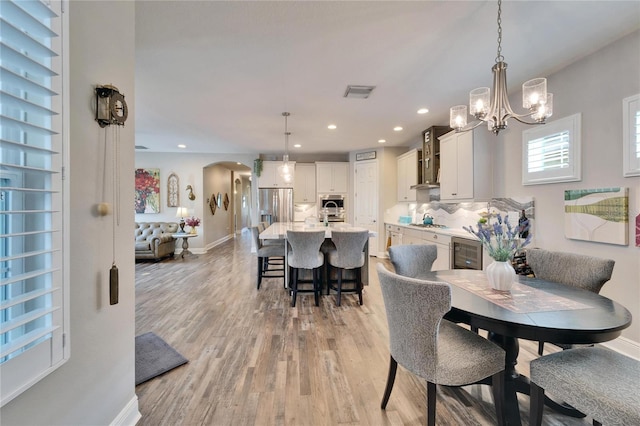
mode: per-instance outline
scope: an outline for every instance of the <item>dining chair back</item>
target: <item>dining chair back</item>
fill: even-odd
[[[298,292],[314,292],[315,306],[319,306],[320,286],[319,268],[324,265],[324,255],[321,253],[320,248],[325,238],[325,229],[317,231],[297,231],[287,230],[287,240],[290,248],[287,254],[287,259],[288,265],[291,269],[291,293],[292,297],[291,306],[295,307]],[[310,290],[299,288],[299,284],[305,282],[299,278],[299,272],[303,269],[312,271],[312,278],[313,288]]]
[[[615,264],[614,260],[595,257],[571,253],[553,251],[537,248],[533,248],[526,251],[526,260],[536,277],[544,280],[568,285],[590,291],[594,293],[599,293],[604,284],[610,280]],[[544,349],[544,342],[539,342],[538,354],[542,356]],[[567,349],[574,346],[556,343],[555,345]]]
[[[431,276],[431,268],[437,257],[437,246],[433,244],[421,244],[419,245],[397,245],[389,247],[389,257],[394,267],[397,274],[408,277],[427,279]]]
[[[284,244],[276,245],[265,245],[259,237],[260,232],[258,225],[251,228],[252,239],[255,246],[258,263],[257,268],[257,289],[260,289],[261,283],[263,278],[284,278],[284,267],[285,248]],[[277,259],[279,260],[273,263],[273,259]]]
[[[335,289],[337,291],[336,302],[337,306],[341,306],[341,296],[343,291],[354,292],[358,294],[359,300],[359,304],[363,305],[363,298],[362,294],[363,286],[361,278],[361,269],[365,262],[365,255],[364,250],[369,238],[369,231],[366,229],[357,231],[337,230],[332,230],[331,239],[335,246],[335,250],[330,250],[327,255],[329,265],[336,269],[337,273],[337,281]],[[347,290],[343,289],[343,270],[355,270],[354,287]],[[330,291],[331,285],[327,286],[327,295]]]
[[[526,250],[526,260],[537,278],[545,280],[569,285],[587,290],[595,293],[599,293],[604,284],[611,278],[615,262],[614,260],[595,257],[571,253],[553,251],[537,248]]]
[[[416,279],[399,275],[389,271],[382,264],[378,264],[378,273],[389,327],[390,345],[390,364],[386,388],[381,405],[382,410],[386,408],[393,387],[398,363],[427,382],[427,419],[429,425],[435,425],[436,405],[436,385],[459,386],[470,384],[486,378],[491,377],[496,412],[497,424],[504,425],[504,387],[505,351],[490,341],[462,327],[442,318],[451,309],[451,289],[448,283]]]

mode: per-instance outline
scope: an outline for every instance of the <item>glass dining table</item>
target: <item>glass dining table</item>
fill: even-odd
[[[451,285],[452,308],[445,318],[454,322],[467,324],[478,329],[487,330],[489,339],[505,349],[505,401],[507,425],[521,425],[517,393],[529,394],[529,379],[516,371],[519,348],[518,339],[569,344],[593,344],[613,340],[632,323],[632,316],[624,306],[601,295],[574,287],[534,278],[518,275],[512,289],[507,292],[492,290],[483,271],[462,270],[434,271],[434,280],[446,282]],[[545,402],[551,408],[568,415],[581,416],[579,413],[547,398]]]

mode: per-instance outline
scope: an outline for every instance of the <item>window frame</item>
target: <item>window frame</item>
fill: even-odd
[[[544,125],[531,128],[523,131],[522,136],[522,185],[536,185],[562,182],[581,181],[581,113],[577,113],[548,123]],[[569,152],[568,167],[557,169],[534,172],[529,172],[529,144],[534,141],[566,131],[569,133]]]
[[[637,135],[639,130],[634,124],[634,116],[637,121],[640,114],[640,93],[623,99],[623,177],[629,177],[640,176],[640,157],[633,158],[634,151],[637,152],[638,148],[637,146],[640,142]]]
[[[70,203],[68,198],[70,183],[65,177],[65,167],[69,162],[69,140],[68,133],[70,122],[69,115],[65,113],[69,106],[69,75],[68,71],[69,61],[69,41],[67,36],[69,27],[68,13],[65,13],[63,0],[50,0],[41,4],[49,7],[55,15],[47,26],[56,34],[58,40],[51,44],[57,55],[51,58],[50,68],[56,73],[50,86],[58,95],[51,98],[52,109],[58,113],[51,118],[51,129],[56,133],[50,138],[55,141],[51,145],[57,153],[51,153],[52,169],[60,176],[52,185],[50,190],[60,193],[54,197],[52,192],[52,211],[59,210],[58,214],[52,214],[50,225],[45,229],[58,229],[59,237],[54,238],[58,241],[51,248],[60,252],[58,258],[52,264],[58,271],[52,278],[51,287],[56,288],[60,295],[56,296],[59,313],[56,320],[52,323],[57,329],[55,339],[49,339],[15,356],[0,364],[0,376],[1,382],[0,407],[5,405],[67,362],[70,357],[70,284],[69,276],[70,264],[68,249],[69,245]],[[11,175],[10,169],[0,170],[0,177]],[[43,357],[48,352],[56,356]],[[22,45],[18,44],[14,47],[22,49]]]

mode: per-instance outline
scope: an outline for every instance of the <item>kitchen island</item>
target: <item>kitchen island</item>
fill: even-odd
[[[332,230],[350,231],[360,231],[366,228],[355,227],[350,224],[342,222],[336,223],[331,223],[327,226],[321,223],[308,224],[303,222],[277,222],[272,224],[259,234],[259,238],[265,240],[271,239],[286,240],[286,234],[288,230],[301,231],[317,231],[323,229],[325,230],[325,239],[331,239],[331,234]],[[364,249],[365,257],[365,263],[362,268],[361,277],[363,285],[368,285],[369,243],[367,242]],[[285,288],[288,282],[288,276],[289,270],[285,267]],[[369,237],[376,237],[377,233],[373,231],[369,231]],[[285,265],[287,262],[287,258],[288,250],[285,250]]]

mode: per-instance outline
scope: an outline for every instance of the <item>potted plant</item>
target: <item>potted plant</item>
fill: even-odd
[[[532,236],[529,232],[529,221],[525,220],[514,227],[509,222],[508,214],[505,216],[503,221],[501,214],[497,214],[495,223],[477,224],[477,230],[474,230],[472,226],[462,228],[477,237],[481,242],[483,246],[494,261],[486,269],[487,278],[494,289],[502,291],[507,291],[511,289],[515,276],[515,271],[512,265],[512,261],[515,254],[524,247],[530,243]]]
[[[196,228],[200,223],[200,219],[194,216],[190,218],[185,219],[186,226],[187,225],[191,227],[190,233],[192,234],[196,234]]]

